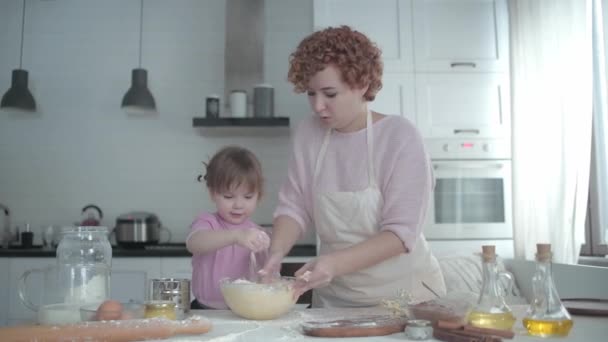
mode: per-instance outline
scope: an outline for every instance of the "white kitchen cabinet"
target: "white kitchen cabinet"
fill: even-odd
[[[0,272],[4,275],[0,280],[0,326],[4,326],[7,325],[8,319],[8,315],[9,285],[9,279],[11,278],[6,276],[9,274],[9,258],[0,258]]]
[[[12,324],[28,322],[32,323],[37,321],[37,313],[31,310],[22,303],[19,297],[18,287],[19,279],[24,272],[31,269],[43,269],[49,266],[55,265],[56,259],[47,257],[33,258],[7,258],[8,266],[8,311],[8,316],[7,318],[8,324]],[[41,299],[45,285],[43,272],[36,272],[29,275],[26,285],[26,292],[30,301],[35,305],[41,304]]]
[[[413,70],[413,58],[412,49],[413,45],[412,32],[412,23],[411,0],[378,0],[374,1],[364,0],[314,0],[313,21],[315,30],[331,26],[348,25],[365,34],[372,40],[377,43],[382,52],[385,72],[401,72]]]
[[[111,297],[116,300],[123,302],[133,301],[142,302],[147,300],[148,284],[149,279],[158,278],[161,276],[160,269],[160,257],[126,257],[124,258],[113,258],[112,263],[111,288]]]
[[[425,73],[416,75],[416,90],[417,126],[425,138],[510,138],[511,121],[510,117],[510,92],[507,74],[499,73],[475,74],[443,74]]]
[[[391,73],[389,74],[384,74],[382,80],[383,85],[376,97],[374,101],[370,103],[370,109],[384,114],[395,115],[399,115],[409,119],[412,123],[416,123],[415,108],[415,98],[414,94],[415,82],[413,73]]]
[[[509,54],[508,49],[509,41],[507,0],[413,0],[413,21],[415,61],[415,71],[427,72],[507,72],[509,67]]]

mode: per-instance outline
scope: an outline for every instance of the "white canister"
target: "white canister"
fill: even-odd
[[[247,115],[247,95],[246,91],[242,90],[233,90],[230,95],[230,99],[231,115],[234,118],[245,118]]]

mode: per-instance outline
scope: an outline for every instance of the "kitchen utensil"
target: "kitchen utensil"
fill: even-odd
[[[57,342],[69,340],[80,341],[104,341],[123,342],[156,339],[165,339],[177,335],[199,335],[211,331],[212,324],[207,318],[200,316],[193,316],[181,321],[173,321],[159,318],[151,319],[137,319],[125,321],[109,321],[89,322],[59,326],[26,325],[0,328],[0,335],[3,341],[24,341]]]
[[[254,86],[254,108],[253,117],[274,117],[274,90],[272,86],[268,84],[259,84]]]
[[[101,302],[107,299],[109,294],[110,269],[112,249],[107,238],[107,227],[67,227],[62,229],[62,238],[57,249],[56,255],[57,263],[44,269],[34,269],[25,271],[18,281],[20,298],[24,305],[38,313],[38,322],[42,324],[60,324],[80,322],[79,306],[93,302]],[[42,274],[42,279],[32,280],[41,282],[45,285],[36,287],[42,293],[34,293],[28,292],[28,278],[36,274]],[[35,304],[30,300],[37,296],[42,299]]]
[[[103,217],[103,212],[98,206],[93,204],[89,204],[82,208],[81,213],[83,215],[87,214],[87,217],[82,220],[78,225],[83,226],[99,226]],[[97,211],[97,218],[93,212],[92,211]]]
[[[171,233],[167,228],[163,227],[160,221],[156,215],[152,213],[140,211],[134,211],[118,216],[116,220],[116,225],[112,233],[115,235],[116,241],[119,245],[129,247],[140,246],[159,243],[161,231],[165,231],[167,235],[167,240],[163,243],[168,243],[171,239]]]
[[[608,299],[586,298],[566,298],[561,301],[570,314],[578,315],[599,316],[608,316]]]
[[[254,282],[258,282],[259,277],[257,273],[258,269],[256,257],[255,253],[252,250],[250,253],[249,272],[249,280],[253,281]]]
[[[404,331],[406,324],[407,318],[398,316],[378,315],[361,317],[350,319],[346,319],[323,321],[313,321],[302,323],[303,334],[318,337],[353,337],[376,336],[382,336],[396,333]]]
[[[160,278],[158,279],[151,279],[149,283],[149,291],[148,298],[153,301],[170,301],[174,303],[176,316],[179,319],[183,318],[190,310],[190,279],[166,278]]]
[[[63,324],[80,322],[79,307],[83,304],[71,303],[66,304],[66,298],[71,291],[70,285],[72,276],[67,268],[55,266],[50,266],[45,268],[28,270],[22,274],[18,281],[18,289],[19,297],[22,303],[31,310],[37,312],[37,322],[41,324]],[[34,287],[41,291],[38,293],[31,293],[32,286],[27,286],[32,282],[43,283],[43,286]]]

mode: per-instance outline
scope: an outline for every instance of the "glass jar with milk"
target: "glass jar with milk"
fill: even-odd
[[[109,298],[110,292],[110,277],[112,249],[108,239],[108,228],[95,226],[97,227],[67,227],[62,229],[61,238],[56,253],[56,265],[43,269],[29,270],[24,273],[20,280],[19,294],[24,304],[31,309],[38,312],[38,323],[43,324],[55,324],[74,323],[80,321],[80,306],[91,303],[99,303]],[[39,290],[40,303],[34,304],[28,298],[36,298],[30,292],[33,287],[27,285],[29,276],[37,273],[42,274],[43,285]]]

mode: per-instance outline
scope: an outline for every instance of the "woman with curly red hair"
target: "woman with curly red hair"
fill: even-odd
[[[293,141],[293,154],[289,165],[288,176],[279,193],[279,202],[275,211],[269,259],[261,273],[272,274],[279,270],[281,261],[304,231],[312,226],[317,230],[319,255],[297,271],[296,295],[313,288],[313,307],[352,307],[377,305],[384,299],[396,296],[400,290],[405,290],[418,302],[434,298],[436,294],[445,294],[445,284],[438,264],[421,232],[433,183],[429,160],[420,135],[412,123],[403,117],[386,115],[370,111],[367,106],[381,88],[382,66],[380,49],[363,34],[345,26],[318,31],[305,38],[291,55],[288,78],[294,85],[296,93],[306,92],[314,114],[299,125]]]

